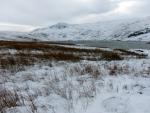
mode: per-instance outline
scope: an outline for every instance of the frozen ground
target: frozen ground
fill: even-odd
[[[23,70],[11,72],[10,71],[1,69],[0,72],[0,92],[5,91],[6,89],[12,92],[14,91],[17,92],[18,97],[20,101],[16,105],[15,107],[5,107],[1,108],[2,111],[8,113],[150,113],[150,61],[149,57],[146,59],[130,59],[118,61],[89,61],[71,62],[61,61],[55,62],[37,63],[33,66],[29,66],[24,68]],[[150,52],[149,50],[144,50],[145,53],[149,54]],[[2,101],[0,103],[2,106]],[[9,100],[11,101],[11,97]]]

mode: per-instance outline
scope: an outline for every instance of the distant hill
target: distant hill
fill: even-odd
[[[7,40],[11,39],[16,40],[41,40],[45,41],[60,40],[118,40],[125,41],[129,40],[140,41],[150,41],[150,17],[145,17],[147,18],[142,18],[119,20],[103,22],[92,23],[86,24],[74,24],[60,23],[44,28],[40,28],[28,33],[19,33],[13,32],[15,33],[5,32],[0,32],[0,39]]]

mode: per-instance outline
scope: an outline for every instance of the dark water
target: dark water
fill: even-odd
[[[92,40],[94,41],[62,41],[59,43],[63,42],[61,43],[72,44],[83,46],[82,45],[86,46],[95,47],[105,48],[120,49],[150,49],[150,42],[142,41],[98,41]]]

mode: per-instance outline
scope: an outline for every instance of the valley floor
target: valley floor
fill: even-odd
[[[150,50],[138,50],[138,51],[148,55],[147,57],[139,58],[131,57],[131,52],[128,52],[129,56],[122,59],[113,59],[91,60],[84,59],[77,61],[55,60],[51,60],[44,62],[34,62],[34,64],[25,66],[19,70],[11,69],[12,64],[9,68],[1,65],[0,71],[0,112],[5,113],[150,113],[150,54]],[[6,55],[7,51],[1,51],[1,55]],[[14,54],[17,52],[11,49],[9,53]],[[104,50],[110,51],[108,48]],[[135,51],[134,49],[129,51]],[[3,61],[1,58],[1,63]]]

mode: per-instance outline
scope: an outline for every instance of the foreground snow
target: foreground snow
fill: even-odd
[[[11,90],[17,90],[18,94],[22,96],[24,100],[24,104],[19,105],[18,107],[6,109],[6,113],[26,113],[30,112],[45,113],[150,113],[149,105],[150,105],[150,59],[130,59],[132,60],[114,61],[97,61],[99,62],[94,61],[70,62],[49,62],[42,64],[37,64],[31,67],[27,67],[23,70],[18,72],[12,72],[0,71],[1,75],[0,82],[4,88]],[[32,103],[27,97],[32,96]],[[34,104],[35,108],[33,111],[33,105]]]
[[[149,84],[150,86],[149,78],[139,77],[134,77],[125,76],[121,77],[110,77],[104,78],[102,83],[100,84],[104,84],[104,87],[100,87],[102,88],[100,93],[95,99],[95,100],[88,109],[86,113],[149,113],[150,111],[149,107],[150,103],[150,89]]]

